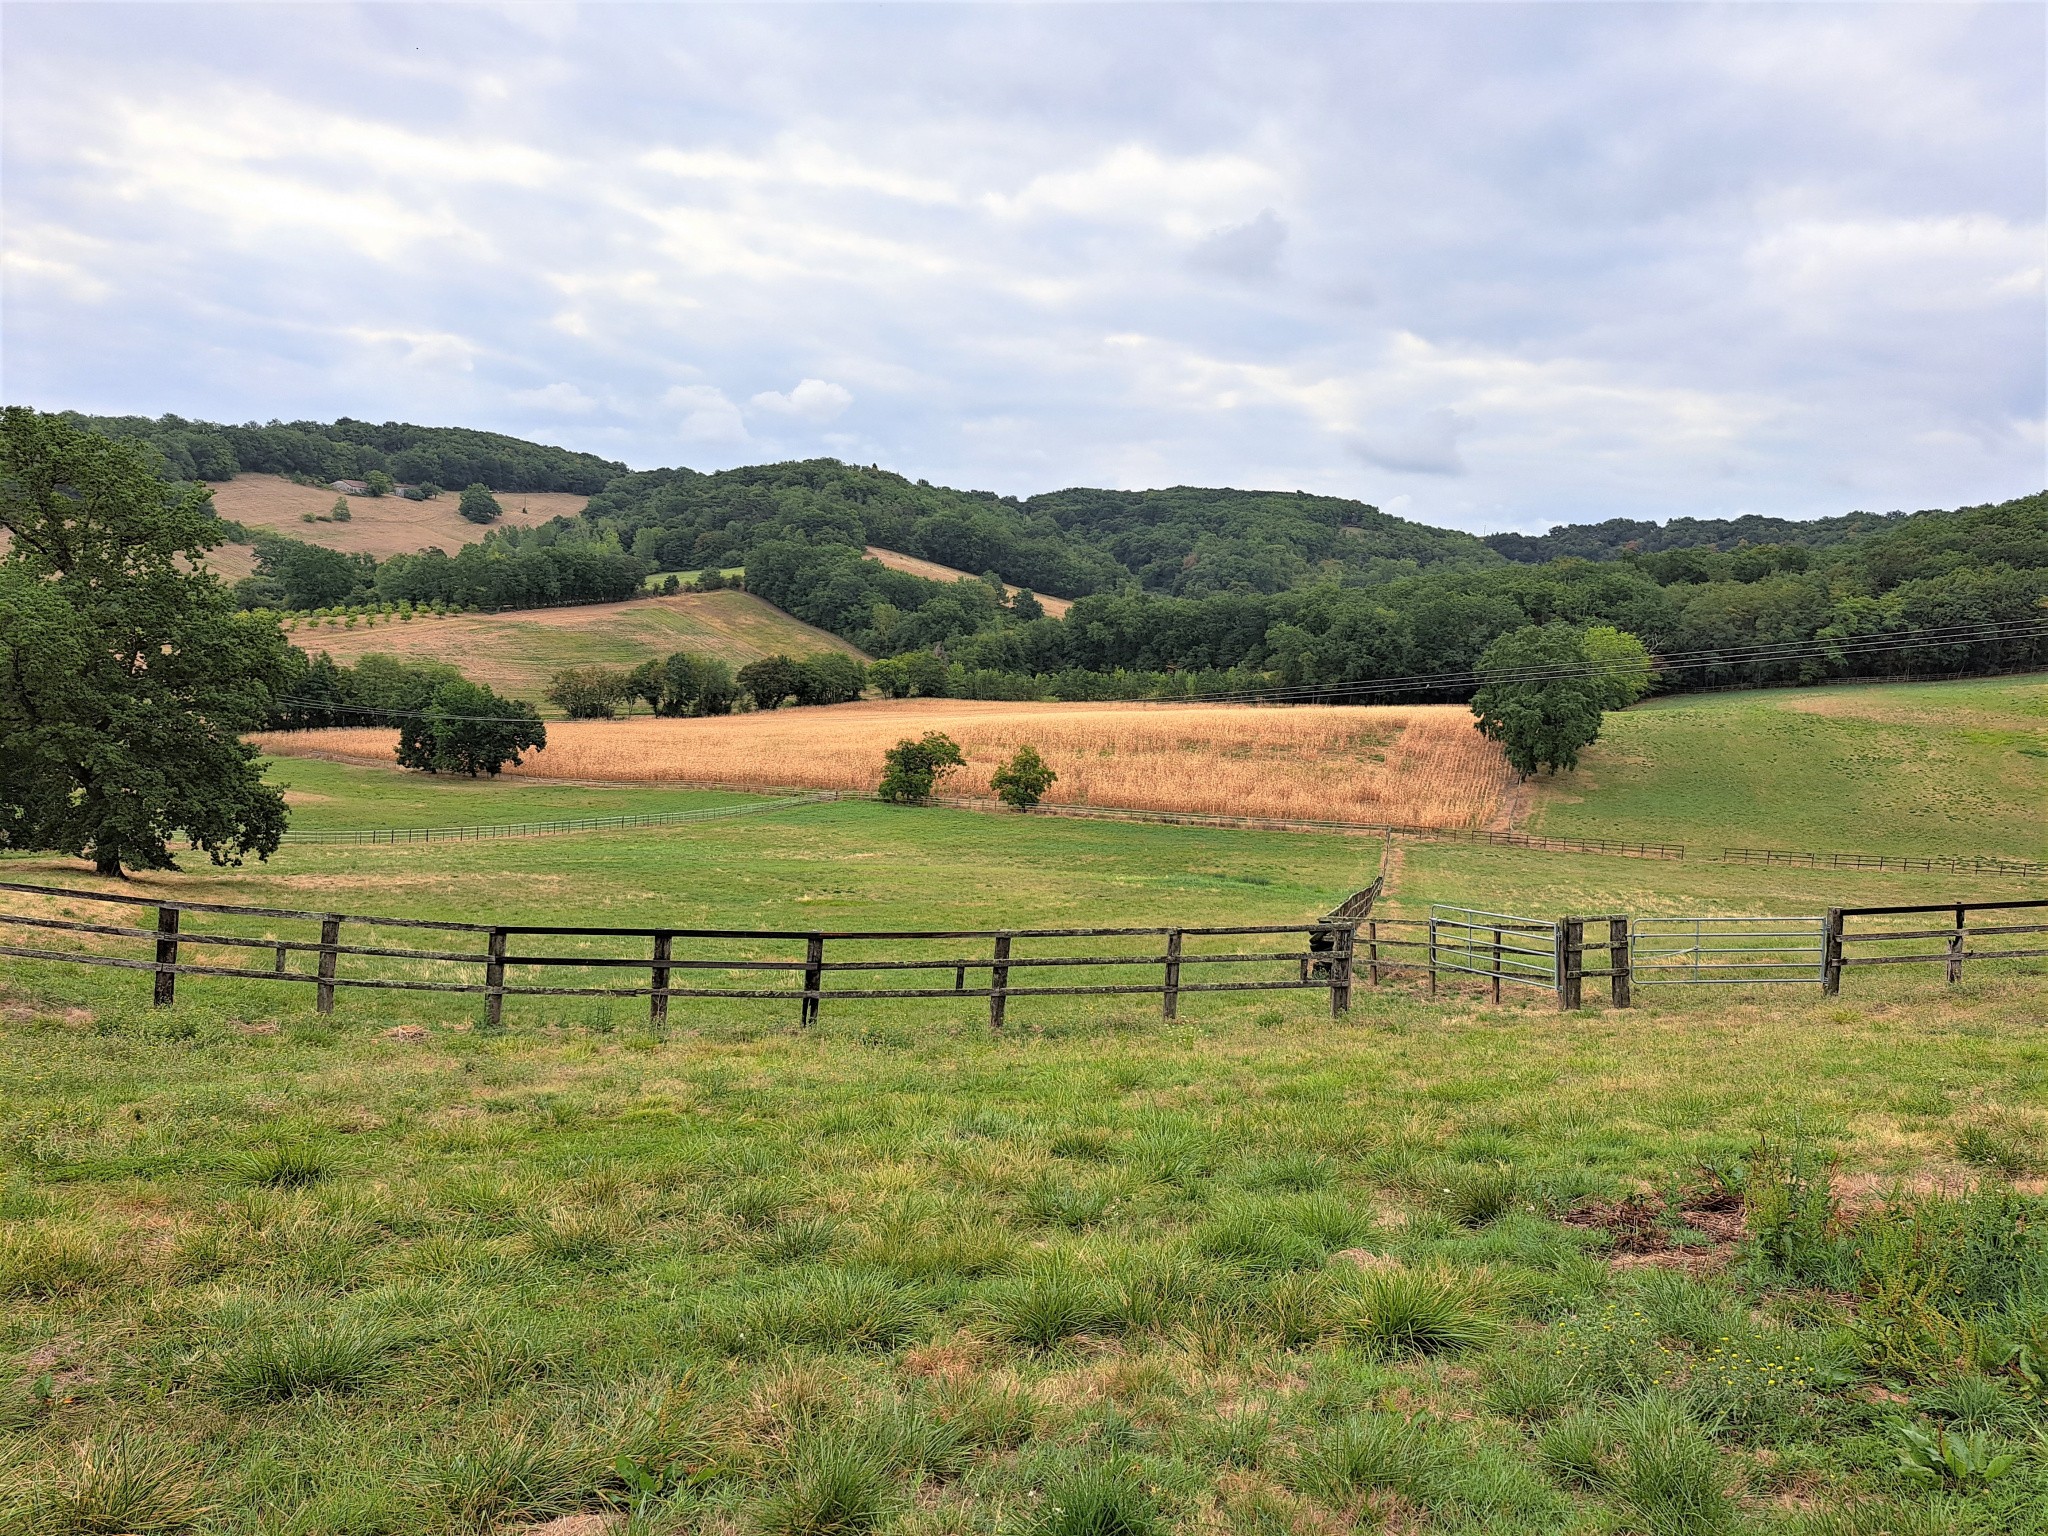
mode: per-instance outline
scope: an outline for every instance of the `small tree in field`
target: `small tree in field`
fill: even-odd
[[[1500,743],[1511,765],[1523,779],[1540,769],[1554,772],[1575,769],[1580,750],[1598,737],[1610,685],[1594,666],[1580,632],[1564,624],[1525,627],[1497,638],[1482,652],[1478,667],[1482,684],[1470,702],[1481,733]]]
[[[878,788],[878,797],[893,804],[928,804],[938,780],[954,770],[965,766],[965,759],[958,744],[942,733],[930,732],[918,740],[903,739],[885,753],[885,771]]]
[[[548,699],[562,709],[570,719],[612,719],[619,706],[631,695],[629,675],[616,669],[594,666],[561,670],[552,675],[547,692]]]
[[[546,730],[530,704],[500,697],[487,687],[462,680],[439,685],[427,710],[402,722],[396,757],[398,765],[431,773],[462,773],[474,778],[480,772],[496,776],[503,767],[520,765],[522,750],[545,748]]]
[[[502,508],[485,484],[478,482],[469,485],[462,491],[458,504],[458,514],[466,520],[480,524],[486,524],[496,521],[502,514]]]
[[[1010,760],[999,767],[991,777],[991,784],[1002,801],[1020,812],[1025,812],[1041,802],[1047,791],[1059,776],[1046,764],[1033,746],[1027,744],[1020,746]]]
[[[391,494],[394,489],[393,478],[384,470],[371,470],[365,477],[366,493],[373,498],[383,497]]]
[[[337,496],[328,516],[331,521],[342,522],[352,521],[352,512],[345,496]]]

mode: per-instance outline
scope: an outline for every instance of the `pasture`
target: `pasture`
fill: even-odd
[[[710,593],[638,598],[624,602],[441,617],[421,615],[407,621],[384,615],[375,622],[294,618],[285,624],[291,641],[310,654],[327,653],[344,663],[374,652],[410,661],[443,660],[459,666],[467,676],[508,695],[538,702],[556,670],[593,665],[628,667],[684,649],[718,657],[737,667],[776,653],[801,656],[830,651],[861,656],[850,644],[743,592],[727,590]]]
[[[1034,744],[1059,775],[1048,802],[1239,815],[1369,821],[1437,827],[1482,827],[1501,817],[1514,778],[1498,748],[1474,731],[1469,711],[1457,705],[1278,709],[1235,705],[1029,704],[907,699],[677,721],[645,718],[549,725],[549,745],[507,775],[599,782],[779,786],[871,792],[881,775],[885,750],[906,736],[942,731],[961,743],[968,766],[944,782],[945,793],[987,797],[991,772],[1021,744]],[[262,737],[266,750],[287,754],[315,752],[371,762],[389,762],[396,733],[383,729],[342,728]]]
[[[463,520],[456,509],[461,487],[444,488],[449,492],[432,501],[416,502],[397,496],[348,496],[349,522],[305,522],[306,515],[324,519],[339,493],[325,487],[303,486],[278,475],[247,473],[212,487],[214,506],[221,518],[351,553],[367,553],[379,559],[436,546],[450,553],[482,538],[489,528]],[[536,526],[558,516],[576,516],[587,502],[587,496],[560,492],[506,492],[497,497],[505,515],[491,528]],[[253,551],[246,545],[224,545],[208,555],[208,564],[228,581],[253,573]]]
[[[1918,966],[1857,972],[1839,999],[1809,989],[1654,989],[1627,1013],[1359,986],[1342,1022],[1315,992],[1202,995],[1166,1024],[1155,1002],[1026,999],[995,1037],[978,1002],[835,1003],[808,1032],[783,1007],[690,999],[656,1032],[641,1001],[517,999],[494,1034],[466,998],[347,991],[328,1018],[277,985],[188,977],[172,1010],[150,1009],[147,976],[4,961],[0,991],[0,1521],[39,1536],[110,1533],[708,1532],[734,1536],[1488,1533],[1814,1536],[2048,1532],[2044,1410],[2018,1350],[2048,1347],[2037,1219],[2048,1160],[2048,980],[2038,964],[1977,968],[1954,988]],[[288,846],[266,864],[137,876],[131,893],[482,921],[901,928],[1299,921],[1371,878],[1378,840],[1038,818],[851,801],[676,828],[402,847]],[[1447,899],[1526,910],[1816,910],[1835,903],[2030,896],[2041,882],[1720,866],[1417,842],[1396,847],[1395,910]],[[301,829],[510,821],[734,803],[678,783],[447,782],[365,765],[277,758]],[[1913,1429],[1962,1438],[1963,1473],[1906,1471]],[[67,860],[7,857],[0,878],[108,887]]]
[[[961,570],[930,560],[875,546],[867,546],[864,551],[866,556],[889,568],[941,582],[979,579],[978,574]],[[1072,600],[1040,594],[1036,594],[1047,615],[1062,619],[1072,607]],[[1006,583],[1004,592],[1013,597],[1022,589]]]

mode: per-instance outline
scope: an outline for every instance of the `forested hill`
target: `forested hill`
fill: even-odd
[[[1858,511],[1834,517],[1800,521],[1751,514],[1732,519],[1674,518],[1664,523],[1618,518],[1595,524],[1557,525],[1541,536],[1507,533],[1485,535],[1482,542],[1517,563],[1540,564],[1556,558],[1612,559],[1631,554],[1650,554],[1682,549],[1731,550],[1742,546],[1779,545],[1821,549],[1889,528],[1913,517],[1942,517],[1950,514],[1940,511],[1911,514],[1895,512],[1880,514]]]
[[[306,476],[316,480],[358,479],[381,469],[397,482],[457,488],[480,482],[495,491],[594,493],[625,471],[625,465],[596,456],[483,431],[388,422],[380,424],[343,418],[331,423],[307,422],[227,425],[187,420],[179,417],[93,416],[64,412],[65,420],[110,437],[147,442],[163,456],[163,473],[172,480],[226,481],[243,472]]]
[[[1495,564],[1501,559],[1475,537],[1404,521],[1357,501],[1299,493],[1186,488],[1136,492],[1072,489],[1023,499],[939,487],[873,468],[815,460],[699,474],[682,469],[624,476],[588,506],[584,517],[660,568],[683,569],[742,563],[754,545],[781,538],[882,546],[976,573],[995,571],[1014,584],[1068,598],[1137,585],[1146,591],[1191,598],[1236,591],[1277,592],[1325,581],[1367,580],[1446,563]]]

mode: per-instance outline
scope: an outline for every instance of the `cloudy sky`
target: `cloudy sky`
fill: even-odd
[[[711,467],[826,454],[948,483],[1022,494],[1072,485],[1234,484],[1350,494],[1418,519],[1486,531],[1619,515],[1814,514],[1975,503],[2048,484],[2043,266],[2048,185],[2042,5],[1721,5],[307,6],[6,4],[0,388],[13,404],[224,419],[365,417],[488,427],[651,465]]]

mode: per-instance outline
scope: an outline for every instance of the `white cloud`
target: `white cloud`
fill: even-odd
[[[740,410],[716,387],[705,385],[671,387],[662,398],[666,406],[683,408],[684,414],[677,429],[677,435],[684,443],[706,445],[744,444],[749,436]]]
[[[570,382],[558,382],[536,389],[513,391],[512,398],[521,404],[543,410],[574,415],[588,414],[598,409],[600,402]]]
[[[1288,237],[1287,225],[1268,207],[1247,223],[1215,230],[1196,245],[1187,260],[1194,269],[1245,281],[1271,280],[1277,273],[1279,259]]]
[[[1441,409],[1425,412],[1410,421],[1382,427],[1369,427],[1352,435],[1345,446],[1366,464],[1395,472],[1434,475],[1463,475],[1467,470],[1458,448],[1458,439],[1471,430],[1472,422],[1452,410]]]
[[[828,422],[841,414],[854,402],[852,393],[838,384],[814,378],[805,378],[787,393],[764,392],[754,395],[748,403],[754,408],[772,415],[791,417],[814,423]]]

